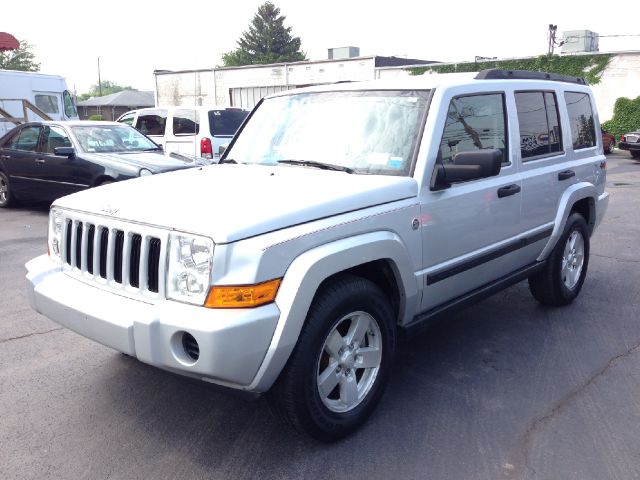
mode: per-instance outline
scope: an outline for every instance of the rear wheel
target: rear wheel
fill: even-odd
[[[13,204],[14,200],[8,177],[2,172],[0,172],[0,208],[10,207]]]
[[[578,213],[572,213],[568,219],[563,233],[549,257],[544,269],[529,278],[529,285],[532,295],[542,304],[554,306],[560,306],[569,304],[576,298],[582,287],[587,271],[590,247],[588,229],[585,219]]]
[[[611,141],[605,146],[604,151],[607,155],[608,154],[612,153],[613,147],[613,142]]]
[[[631,155],[634,159],[640,159],[640,151],[630,151]]]
[[[352,276],[344,276],[323,287],[318,293],[311,307],[297,344],[286,366],[276,384],[269,393],[269,402],[278,415],[298,430],[323,441],[332,441],[345,436],[357,429],[371,414],[381,397],[389,377],[395,352],[396,336],[392,310],[383,292],[372,281]]]

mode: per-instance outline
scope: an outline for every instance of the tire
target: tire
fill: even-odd
[[[0,208],[4,208],[9,207],[14,203],[14,199],[11,187],[7,175],[0,171]]]
[[[556,306],[568,305],[577,297],[583,285],[588,268],[590,247],[588,226],[584,218],[580,213],[572,213],[567,220],[563,233],[549,257],[543,270],[528,278],[530,291],[536,300],[545,305]]]
[[[630,151],[631,156],[635,159],[640,159],[640,151]]]
[[[355,431],[371,414],[382,396],[390,375],[396,348],[396,328],[391,307],[385,295],[376,284],[366,279],[345,274],[319,290],[311,306],[297,343],[285,368],[267,397],[270,405],[277,415],[300,432],[308,434],[321,441],[334,441]],[[368,360],[370,367],[358,367]]]
[[[604,152],[605,154],[609,154],[612,153],[613,149],[613,142],[609,142],[609,144],[604,148]]]

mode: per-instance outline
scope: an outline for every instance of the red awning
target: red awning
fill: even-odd
[[[0,51],[13,50],[18,49],[20,45],[18,40],[12,35],[8,33],[4,32],[0,32]]]

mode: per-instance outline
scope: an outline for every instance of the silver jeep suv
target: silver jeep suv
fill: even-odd
[[[351,433],[372,413],[390,377],[398,331],[411,329],[526,278],[534,297],[544,304],[561,306],[576,299],[587,274],[590,236],[604,215],[609,197],[605,189],[606,165],[593,95],[582,79],[530,72],[489,70],[476,75],[426,76],[390,82],[341,84],[284,92],[262,100],[224,154],[221,164],[113,184],[68,196],[55,202],[50,213],[48,253],[27,263],[28,291],[33,308],[70,329],[157,367],[233,388],[267,393],[271,404],[293,427],[326,441]]]

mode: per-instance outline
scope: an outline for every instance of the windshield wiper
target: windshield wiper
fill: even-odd
[[[217,163],[221,164],[226,163],[232,164],[236,164],[238,163],[236,160],[228,158],[226,158],[221,160]]]
[[[354,170],[348,167],[326,163],[309,160],[304,160],[286,159],[284,160],[278,160],[278,163],[306,166],[318,168],[328,170],[340,171],[352,174]]]
[[[163,150],[163,148],[161,147],[155,147],[151,148],[145,149],[142,151],[147,152]]]

